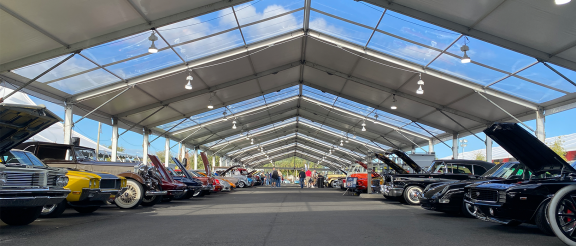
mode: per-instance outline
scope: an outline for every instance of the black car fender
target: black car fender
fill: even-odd
[[[536,214],[537,214],[539,209],[543,206],[547,206],[552,198],[553,197],[548,197],[542,201],[536,209],[534,213],[532,215],[530,219],[530,221],[535,221]]]

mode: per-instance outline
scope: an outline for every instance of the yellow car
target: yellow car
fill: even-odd
[[[338,179],[341,178],[346,178],[346,175],[344,174],[328,174],[325,179],[325,184],[327,187],[331,187],[336,188],[338,187]]]
[[[126,178],[104,173],[100,173],[80,170],[68,169],[67,176],[69,180],[68,184],[64,188],[68,189],[71,191],[65,200],[57,204],[44,206],[42,210],[41,217],[58,217],[64,212],[67,207],[71,207],[80,213],[91,213],[97,210],[100,206],[105,204],[110,200],[115,198],[115,196],[120,195],[127,189],[127,182]]]

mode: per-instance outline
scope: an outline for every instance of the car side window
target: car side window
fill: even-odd
[[[476,165],[473,166],[474,170],[474,174],[477,175],[483,175],[487,170],[483,167]]]
[[[449,166],[449,170],[448,173],[461,174],[472,174],[472,166],[474,165],[466,164],[451,164],[453,165]],[[485,173],[485,170],[484,171]]]

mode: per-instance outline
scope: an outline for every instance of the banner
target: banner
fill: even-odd
[[[349,188],[356,188],[357,184],[357,182],[358,178],[356,177],[347,177],[346,182],[346,187]]]

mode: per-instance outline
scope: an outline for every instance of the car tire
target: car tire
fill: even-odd
[[[153,206],[158,203],[162,201],[163,197],[163,196],[156,195],[154,196],[144,196],[144,197],[141,204],[142,206],[149,207]]]
[[[546,214],[549,204],[549,202],[546,202],[546,204],[541,204],[537,211],[535,219],[535,223],[540,230],[545,234],[551,236],[555,235],[550,226],[549,221]]]
[[[43,206],[42,213],[41,211],[40,217],[47,218],[55,218],[59,217],[63,214],[67,207],[67,200],[65,199],[61,202],[56,204]]]
[[[204,192],[202,190],[198,190],[194,192],[193,197],[202,197],[204,196]]]
[[[88,207],[74,207],[72,208],[78,212],[78,213],[85,214],[89,214],[94,212],[100,208],[100,206],[92,206]]]
[[[115,198],[114,202],[117,207],[124,209],[132,209],[138,207],[141,203],[144,196],[144,189],[140,183],[132,179],[127,179],[127,189],[122,195]]]
[[[403,195],[404,201],[409,205],[420,205],[420,201],[418,200],[417,193],[422,193],[422,188],[418,186],[407,186],[409,187],[405,188]]]
[[[476,218],[475,213],[474,207],[473,206],[469,204],[464,201],[463,201],[461,209],[461,213],[463,217],[470,218]]]
[[[243,182],[239,182],[238,185],[239,188],[245,188],[246,186],[247,185]]]
[[[572,201],[576,195],[576,185],[570,185],[561,189],[554,194],[554,196],[550,202],[548,207],[549,207],[546,211],[550,222],[550,226],[555,235],[563,242],[568,245],[576,245],[576,238],[571,233],[571,226],[574,222],[569,222],[562,227],[559,224],[567,220],[566,216],[561,216],[561,214],[575,214],[576,212],[566,208],[564,205],[566,202],[573,203]],[[568,227],[569,231],[565,231],[563,227]]]
[[[9,225],[18,226],[23,225],[27,225],[35,221],[40,215],[42,211],[42,205],[37,207],[12,208],[0,208],[0,220]]]

